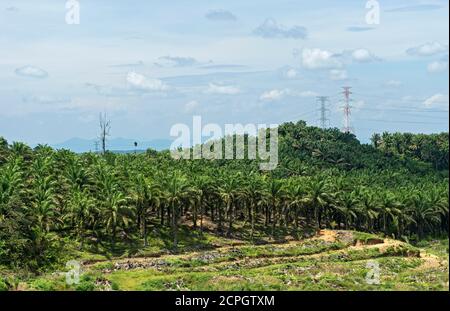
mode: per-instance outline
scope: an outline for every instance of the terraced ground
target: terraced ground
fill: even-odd
[[[322,230],[317,236],[299,241],[290,241],[280,244],[251,245],[243,241],[222,239],[221,244],[210,250],[194,251],[178,254],[155,255],[156,257],[125,258],[109,260],[87,260],[83,265],[83,270],[79,285],[66,285],[64,273],[49,274],[18,284],[18,289],[27,290],[263,290],[449,290],[448,261],[448,240],[434,241],[423,243],[423,248],[414,247],[406,243],[359,232]],[[373,267],[379,267],[379,285],[371,275],[375,271]]]

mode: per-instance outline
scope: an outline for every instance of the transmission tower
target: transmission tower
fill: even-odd
[[[342,130],[345,133],[351,133],[352,129],[350,125],[350,118],[352,105],[351,107],[350,102],[352,101],[349,96],[353,93],[350,91],[351,87],[346,86],[342,88],[345,90],[341,93],[344,95],[344,104],[343,108],[344,114],[344,126]]]
[[[323,129],[327,128],[327,124],[329,120],[326,116],[327,111],[330,111],[326,108],[326,104],[328,101],[328,96],[317,96],[317,100],[320,104],[320,113],[321,115],[319,121],[320,119],[320,125],[322,129]]]

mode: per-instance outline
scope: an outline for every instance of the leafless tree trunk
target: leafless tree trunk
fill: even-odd
[[[110,134],[111,124],[110,120],[107,119],[107,117],[106,113],[102,113],[104,114],[100,114],[99,120],[100,132],[100,140],[102,149],[102,153],[105,154],[106,150],[106,144],[107,138]]]

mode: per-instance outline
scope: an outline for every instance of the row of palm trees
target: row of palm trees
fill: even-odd
[[[178,230],[182,221],[191,223],[193,230],[205,231],[205,219],[214,223],[217,233],[229,236],[242,233],[248,228],[249,238],[254,239],[256,235],[266,234],[276,239],[281,233],[299,235],[308,230],[316,230],[320,228],[341,228],[383,233],[397,237],[416,237],[420,239],[428,235],[448,234],[448,185],[446,180],[422,176],[419,182],[412,177],[384,172],[362,171],[346,173],[330,170],[323,171],[311,176],[294,176],[282,178],[255,170],[243,165],[238,169],[216,166],[205,160],[193,161],[176,161],[164,154],[149,155],[117,155],[109,154],[102,156],[91,154],[77,155],[67,151],[55,151],[42,145],[34,151],[18,148],[7,154],[6,159],[0,167],[0,232],[8,221],[18,221],[15,215],[19,215],[23,225],[20,230],[33,230],[23,235],[26,240],[33,240],[35,236],[45,236],[50,234],[77,239],[82,245],[93,236],[100,240],[109,242],[113,251],[117,241],[127,239],[141,239],[144,246],[148,246],[149,228],[169,227],[172,232],[174,248],[178,245]],[[389,185],[387,180],[403,179]],[[35,241],[37,249],[44,246]]]

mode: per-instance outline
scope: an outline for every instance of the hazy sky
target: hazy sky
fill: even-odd
[[[57,143],[73,137],[92,138],[97,136],[99,112],[107,112],[112,122],[112,136],[144,140],[169,137],[170,127],[177,122],[192,124],[192,115],[201,115],[204,122],[229,123],[276,123],[303,119],[316,126],[319,115],[316,95],[329,96],[330,126],[342,128],[341,86],[353,86],[353,104],[352,125],[357,136],[365,142],[373,132],[392,131],[431,132],[448,131],[448,34],[449,12],[448,1],[392,1],[380,0],[380,25],[366,24],[366,1],[333,1],[246,0],[208,1],[80,0],[80,25],[66,24],[66,0],[0,0],[0,136],[29,143]]]

